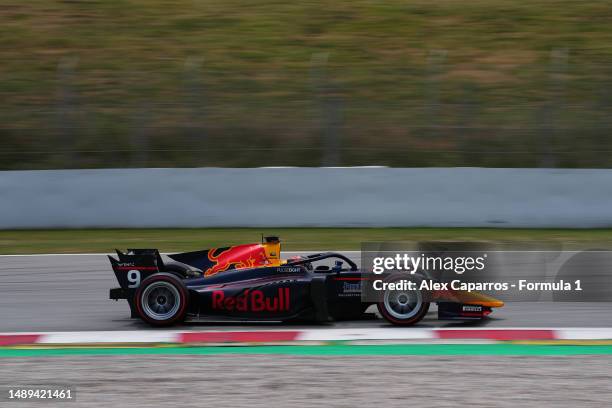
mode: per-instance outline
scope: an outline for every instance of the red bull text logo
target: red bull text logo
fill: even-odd
[[[252,267],[267,265],[269,263],[262,245],[255,244],[249,245],[241,245],[227,248],[216,254],[220,249],[211,249],[208,253],[208,259],[214,264],[205,271],[204,275],[208,276],[231,269],[251,268]]]
[[[290,307],[290,288],[279,288],[276,296],[265,296],[262,290],[247,290],[241,294],[236,296],[226,296],[223,290],[218,290],[212,292],[212,309],[219,310],[247,312],[276,312],[289,311]]]

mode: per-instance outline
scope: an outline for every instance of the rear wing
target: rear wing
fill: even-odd
[[[117,249],[115,249],[117,256],[121,262],[129,262],[135,259],[141,259],[138,257],[147,257],[147,256],[155,258],[160,265],[161,263],[161,258],[158,249],[138,249],[128,248],[125,253]]]
[[[159,272],[159,266],[163,265],[159,253],[156,249],[139,250],[130,250],[126,253],[116,250],[118,259],[108,256],[110,262],[118,282],[124,295],[130,296],[121,298],[131,298],[134,293],[144,279],[153,274]]]

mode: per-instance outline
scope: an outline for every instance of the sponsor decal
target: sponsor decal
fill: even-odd
[[[235,269],[248,268],[267,265],[269,262],[266,256],[264,247],[259,244],[247,244],[227,248],[215,249],[211,249],[208,253],[208,260],[214,264],[205,271],[204,275],[209,276],[231,269]]]
[[[353,283],[348,282],[344,282],[343,285],[343,292],[346,293],[361,293],[362,288],[361,287],[361,282]]]
[[[234,296],[227,296],[223,290],[215,290],[212,294],[212,309],[217,310],[248,312],[277,312],[288,311],[290,308],[290,288],[278,288],[278,293],[274,296],[266,296],[262,290],[246,290],[241,294]]]
[[[117,263],[118,266],[123,267],[129,267],[134,266],[134,263],[132,262],[121,262]]]
[[[362,287],[361,282],[348,282],[344,281],[342,287],[341,291],[343,292],[338,295],[342,297],[353,296],[359,296],[361,295]]]
[[[283,273],[294,273],[299,272],[302,270],[298,267],[280,267],[278,270],[278,272]]]
[[[135,263],[131,262],[125,262],[121,263],[117,263],[117,266],[114,266],[114,269],[121,271],[126,270],[130,271],[131,270],[158,270],[157,266],[136,266]]]

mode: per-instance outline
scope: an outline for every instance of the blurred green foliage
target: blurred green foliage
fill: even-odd
[[[324,162],[327,148],[339,151],[330,164],[345,165],[534,167],[611,167],[610,112],[612,105],[612,8],[609,1],[525,0],[352,1],[142,0],[34,0],[23,2],[7,0],[0,7],[0,157],[2,169],[78,168],[156,166],[317,166]]]
[[[360,250],[362,242],[400,241],[415,244],[422,241],[437,241],[486,242],[499,244],[497,248],[553,250],[605,249],[612,248],[612,229],[546,229],[474,228],[196,228],[192,229],[100,229],[38,230],[0,230],[0,255],[13,254],[58,253],[111,253],[116,248],[157,248],[164,252],[174,252],[206,249],[261,241],[262,235],[273,235],[281,237],[283,251],[313,251]]]

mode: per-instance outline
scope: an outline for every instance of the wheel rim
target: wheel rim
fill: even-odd
[[[141,303],[145,314],[152,319],[161,321],[171,319],[177,312],[181,305],[181,300],[179,291],[175,286],[167,282],[154,282],[145,289],[141,297]]]
[[[403,320],[414,317],[420,309],[422,305],[422,299],[421,292],[417,290],[418,291],[386,291],[384,295],[384,305],[386,310],[392,317]]]

